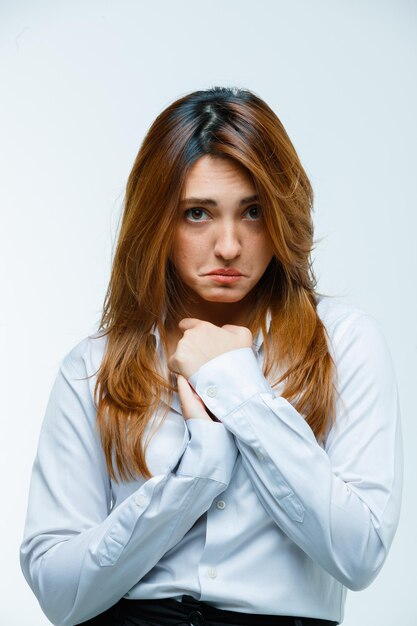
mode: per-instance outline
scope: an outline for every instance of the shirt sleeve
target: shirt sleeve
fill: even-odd
[[[228,485],[238,453],[234,437],[221,423],[195,419],[187,420],[183,449],[175,465],[163,474],[153,476],[117,506],[111,510],[111,489],[104,456],[95,427],[96,408],[90,393],[87,380],[78,380],[87,374],[84,367],[67,355],[61,365],[52,388],[39,438],[38,448],[32,471],[24,536],[20,548],[20,560],[23,573],[47,617],[53,624],[64,626],[82,622],[102,612],[114,604],[156,564],[165,553],[178,543],[199,517],[208,510],[213,501]]]
[[[263,375],[252,348],[244,348],[227,352],[209,361],[190,377],[189,381],[207,406],[234,435],[246,470],[262,505],[273,520],[305,553],[345,586],[353,590],[363,589],[371,583],[384,563],[398,524],[401,503],[403,468],[401,427],[396,378],[388,347],[375,319],[364,313],[352,320],[336,338],[334,346],[338,377],[337,422],[328,432],[325,445],[318,443],[310,426],[288,401],[275,393]]]

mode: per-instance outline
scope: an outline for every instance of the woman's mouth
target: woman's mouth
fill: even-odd
[[[226,268],[220,267],[215,269],[214,269],[207,273],[207,276],[217,282],[224,283],[232,283],[237,281],[244,276],[242,274],[238,269],[234,268]]]
[[[237,281],[242,278],[243,278],[242,274],[234,274],[229,275],[223,274],[218,274],[212,273],[207,275],[209,278],[217,282],[224,283],[232,283]]]

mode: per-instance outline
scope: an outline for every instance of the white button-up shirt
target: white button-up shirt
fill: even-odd
[[[96,412],[93,394],[96,377],[82,379],[98,370],[107,339],[97,333],[82,340],[63,359],[50,395],[33,466],[26,523],[21,548],[21,567],[45,614],[56,625],[73,625],[103,612],[123,597],[135,599],[192,596],[222,609],[252,613],[303,616],[342,621],[347,587],[357,591],[369,585],[382,567],[397,528],[400,510],[403,466],[401,430],[396,381],[390,354],[377,322],[369,314],[325,296],[318,302],[318,312],[327,330],[330,350],[338,370],[337,424],[328,429],[324,444],[319,444],[303,416],[268,383],[262,373],[263,353],[262,332],[256,337],[252,347],[229,351],[205,363],[189,380],[219,422],[183,418],[177,393],[164,423],[150,441],[146,458],[154,477],[116,484],[110,480],[95,424]],[[162,355],[158,332],[154,327],[158,351]]]

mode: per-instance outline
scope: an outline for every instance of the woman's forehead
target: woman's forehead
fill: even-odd
[[[185,180],[182,197],[183,200],[188,198],[205,196],[208,193],[221,193],[226,190],[229,193],[244,194],[248,196],[255,194],[255,189],[252,178],[247,170],[233,159],[220,157],[213,157],[210,155],[205,155],[194,163]]]

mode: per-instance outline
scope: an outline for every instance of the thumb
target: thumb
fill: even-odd
[[[206,411],[204,404],[196,392],[192,388],[185,377],[178,373],[177,379],[178,391],[183,417],[186,419],[194,418],[207,419],[211,421],[211,418]]]
[[[243,327],[235,325],[227,324],[226,324],[221,327],[222,328],[234,334],[236,334],[240,332],[242,328]]]

